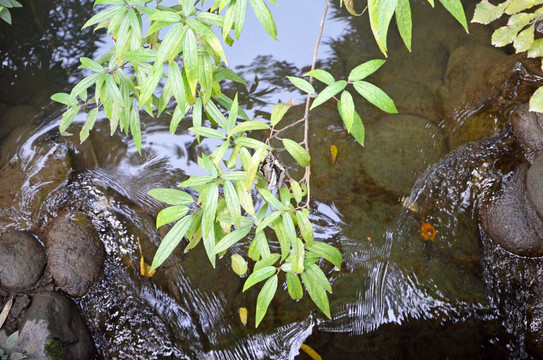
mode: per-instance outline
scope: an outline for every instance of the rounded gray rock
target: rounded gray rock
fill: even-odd
[[[76,304],[61,293],[53,292],[42,292],[34,297],[31,305],[19,325],[20,332],[17,344],[17,349],[25,354],[28,359],[50,359],[53,352],[58,358],[76,360],[89,360],[95,358],[95,348],[92,338]]]
[[[517,107],[511,116],[510,120],[513,131],[515,135],[523,147],[526,159],[531,163],[533,163],[536,157],[540,154],[543,149],[543,115],[539,113],[531,112],[530,113],[528,104],[523,104]]]
[[[479,224],[486,236],[506,250],[517,255],[529,257],[538,257],[543,256],[543,222],[528,197],[526,187],[526,182],[528,166],[524,163],[514,171],[511,177],[504,182],[499,193],[481,202],[478,208],[478,214]]]
[[[542,220],[543,218],[543,156],[539,156],[534,162],[527,172],[527,182],[526,184],[528,195],[529,200],[536,210],[537,213]]]
[[[35,238],[27,233],[19,231],[10,231],[0,235],[0,283],[5,287],[12,290],[23,290],[29,288],[39,280],[42,274],[47,261],[43,247]]]
[[[396,193],[405,195],[409,193],[418,176],[429,166],[437,162],[446,153],[446,145],[438,127],[434,125],[428,120],[419,116],[399,114],[385,117],[367,128],[365,148],[362,156],[365,169],[370,176],[381,186]]]
[[[51,274],[55,282],[61,290],[73,297],[80,297],[86,294],[91,287],[101,276],[103,269],[105,257],[104,245],[99,238],[90,220],[81,212],[65,213],[57,218],[47,232],[46,240],[46,247],[49,260]]]

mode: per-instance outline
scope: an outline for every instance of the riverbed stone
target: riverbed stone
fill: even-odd
[[[31,305],[20,324],[20,330],[17,348],[26,355],[29,360],[53,359],[89,360],[95,358],[95,350],[93,340],[76,304],[65,296],[57,292],[42,292],[34,297]]]
[[[22,290],[30,288],[38,281],[42,274],[47,260],[42,246],[34,237],[27,233],[20,231],[8,231],[0,236],[0,281],[1,285],[11,290]]]
[[[522,104],[515,109],[510,118],[511,126],[516,137],[523,148],[526,159],[531,163],[533,163],[535,159],[543,150],[543,115],[535,112],[530,112],[528,104]]]
[[[105,249],[90,220],[84,213],[77,212],[67,212],[57,217],[48,231],[46,237],[46,248],[52,276],[55,282],[61,290],[73,297],[80,297],[86,294],[93,284],[99,280],[102,275],[105,257]]]
[[[543,219],[543,155],[540,155],[534,162],[527,172],[527,185],[528,197],[532,205],[534,206],[539,217]]]
[[[399,114],[386,117],[380,120],[372,126],[368,126],[367,131],[365,148],[362,157],[366,172],[381,186],[398,194],[408,195],[417,178],[426,168],[439,160],[446,153],[446,145],[438,127],[434,125],[428,120],[419,116]]]
[[[538,215],[534,207],[528,198],[526,182],[528,168],[528,164],[521,164],[509,176],[505,177],[500,190],[495,193],[488,199],[483,199],[478,208],[478,219],[480,227],[487,237],[498,244],[506,250],[517,255],[529,257],[536,257],[543,256],[543,221]]]

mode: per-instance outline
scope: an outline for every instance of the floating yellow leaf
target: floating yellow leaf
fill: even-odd
[[[401,200],[402,204],[404,208],[408,209],[413,212],[418,213],[420,209],[419,208],[415,201],[409,197],[403,197]]]
[[[331,145],[330,147],[331,157],[332,164],[335,164],[337,157],[337,153],[338,151],[336,146],[335,145]]]
[[[138,247],[140,254],[140,275],[146,277],[150,278],[151,277],[156,273],[156,270],[150,271],[151,267],[151,266],[146,263],[143,256],[140,242],[138,237],[137,239]]]
[[[246,326],[247,322],[247,318],[248,314],[247,308],[243,307],[242,307],[240,308],[239,309],[239,313],[240,319],[243,325]]]
[[[434,241],[436,235],[436,231],[434,227],[429,223],[423,223],[420,229],[420,233],[423,238],[427,241],[429,240]]]
[[[309,346],[305,344],[302,344],[301,347],[302,350],[314,360],[322,360],[322,357],[313,349]]]

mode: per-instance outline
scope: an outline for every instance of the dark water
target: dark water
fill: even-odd
[[[12,227],[40,232],[61,208],[70,207],[86,210],[99,231],[108,253],[103,279],[79,303],[91,329],[101,357],[107,359],[309,359],[299,348],[305,342],[326,359],[488,359],[529,357],[518,343],[523,339],[522,326],[515,326],[493,297],[493,285],[484,274],[484,253],[473,211],[480,191],[503,174],[484,170],[509,150],[508,134],[503,135],[505,110],[496,110],[494,89],[474,102],[462,103],[462,96],[480,86],[466,81],[465,92],[446,77],[451,55],[461,46],[488,47],[491,28],[470,26],[471,36],[466,35],[449,14],[419,2],[415,3],[413,53],[406,51],[396,33],[391,30],[389,60],[371,80],[388,91],[397,103],[401,113],[418,115],[422,121],[402,117],[406,136],[389,135],[386,115],[357,100],[356,104],[369,132],[364,149],[345,132],[335,110],[325,106],[312,115],[311,131],[313,212],[311,216],[317,238],[341,249],[345,259],[341,273],[322,263],[332,280],[334,292],[330,298],[333,319],[325,319],[307,297],[294,304],[284,291],[279,291],[259,329],[253,327],[257,291],[240,292],[244,281],[231,272],[227,254],[213,270],[200,247],[184,255],[181,247],[150,280],[139,276],[139,242],[148,264],[162,236],[153,224],[160,205],[147,195],[149,188],[174,186],[191,175],[203,174],[195,162],[199,153],[212,151],[217,143],[209,139],[197,144],[187,130],[190,122],[182,122],[176,135],[168,134],[169,118],[142,117],[142,155],[138,154],[131,140],[119,134],[109,137],[109,125],[101,119],[86,144],[58,136],[57,128],[61,109],[47,100],[52,93],[62,90],[79,76],[74,67],[78,56],[92,57],[99,45],[98,38],[78,30],[93,11],[87,1],[22,1],[24,12],[13,12],[14,26],[0,25],[0,72],[1,164],[23,164],[24,178],[16,188],[16,202],[0,214],[2,230]],[[300,96],[276,73],[301,76],[301,68],[309,64],[296,52],[288,59],[280,51],[244,64],[238,59],[233,61],[252,86],[256,72],[259,82],[246,105],[257,115],[270,110],[268,102]],[[373,43],[367,22],[340,20],[344,14],[336,8],[330,17],[334,34],[319,61],[339,79],[364,60],[382,57]],[[71,173],[53,189],[43,193],[50,179],[43,175],[44,167],[61,155],[70,156]],[[422,222],[430,222],[437,230],[435,241],[423,241],[419,231]],[[250,319],[246,327],[241,324],[237,309],[247,307]],[[403,157],[397,173],[387,173],[399,152]],[[329,153],[330,145],[339,147],[338,161],[332,166]],[[243,253],[250,243],[242,242],[231,251]],[[460,145],[489,136],[495,136],[476,145]],[[511,66],[506,79],[514,78],[516,70]],[[317,29],[312,29],[308,40],[313,44]],[[405,148],[397,149],[392,145],[405,140]],[[75,135],[84,118],[72,128]],[[458,99],[458,105],[450,106],[450,98]],[[470,15],[474,4],[466,5]],[[303,15],[291,12],[295,20]],[[499,262],[491,266],[508,266]]]

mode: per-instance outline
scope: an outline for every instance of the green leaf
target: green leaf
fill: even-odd
[[[242,291],[244,292],[251,287],[257,283],[267,279],[276,273],[277,269],[272,266],[268,266],[252,273],[246,280]]]
[[[217,139],[224,140],[226,139],[226,135],[223,133],[217,130],[205,127],[197,127],[199,128],[194,127],[190,127],[189,130],[192,131],[199,136],[203,136],[205,137]]]
[[[264,203],[257,213],[255,221],[256,225],[259,225],[262,221],[264,218],[268,210],[268,204],[266,203]]]
[[[248,254],[250,258],[256,261],[260,260],[260,257],[265,258],[271,255],[268,243],[264,232],[262,231],[257,233],[256,232],[248,251]]]
[[[494,31],[492,35],[491,40],[492,45],[496,47],[500,47],[505,46],[514,41],[518,33],[525,25],[519,24],[515,25],[509,25],[501,27]],[[526,14],[517,14],[520,15],[528,15]],[[516,16],[518,15],[513,15]]]
[[[269,9],[266,5],[263,0],[249,0],[255,14],[262,25],[266,31],[273,39],[277,40],[277,31],[276,26],[271,13]]]
[[[237,0],[235,6],[236,4],[235,22],[234,26],[236,39],[239,39],[245,20],[246,14],[247,0]]]
[[[193,197],[189,194],[183,191],[175,189],[161,188],[151,189],[148,193],[151,196],[160,201],[170,205],[188,205],[193,203],[194,201]]]
[[[276,253],[272,253],[274,254],[268,254],[267,256],[263,256],[262,260],[258,261],[254,266],[253,271],[257,271],[263,268],[271,266],[280,260],[280,255]]]
[[[354,8],[354,5],[353,0],[344,0],[344,2],[345,6],[349,13],[355,16],[359,16],[363,14],[365,11],[365,9],[359,13],[358,14]]]
[[[258,191],[265,201],[274,208],[278,210],[283,210],[286,208],[285,207],[271,192],[266,189],[262,188],[257,188]]]
[[[233,126],[230,126],[226,118],[212,101],[210,101],[206,104],[205,109],[207,114],[209,118],[216,122],[219,126],[228,132],[232,130]]]
[[[82,143],[88,138],[90,131],[93,127],[95,123],[97,116],[98,112],[98,108],[93,108],[87,115],[86,121],[80,132],[80,142]]]
[[[353,125],[351,129],[351,134],[357,141],[361,146],[364,146],[365,136],[365,128],[359,115],[355,112],[354,117]]]
[[[327,278],[323,271],[315,264],[309,264],[307,267],[307,275],[313,279],[316,284],[324,289],[330,293],[332,293],[332,289],[328,279]]]
[[[5,345],[7,349],[12,349],[16,344],[18,340],[19,332],[20,331],[14,331],[10,336],[9,335],[5,341]],[[12,359],[13,355],[13,353],[11,357]]]
[[[371,103],[380,109],[386,112],[391,113],[396,113],[398,112],[395,105],[393,101],[386,93],[376,86],[370,83],[363,81],[355,81],[353,84],[356,91]]]
[[[251,188],[253,182],[257,172],[260,164],[260,160],[263,149],[257,149],[253,155],[250,162],[248,167],[245,169],[247,173],[246,182],[246,186],[248,189]]]
[[[130,112],[129,124],[131,133],[135,144],[137,149],[141,156],[141,133],[140,122],[139,113],[136,107],[133,107]]]
[[[297,301],[303,298],[303,289],[300,281],[297,274],[295,274],[292,272],[286,272],[286,277],[288,292],[292,299]]]
[[[181,4],[182,4],[182,10],[184,15],[188,17],[188,16],[192,15],[195,10],[195,6],[194,0],[183,0]]]
[[[0,18],[10,25],[12,24],[11,14],[10,13],[8,9],[3,7],[0,7]]]
[[[158,68],[153,68],[153,72],[148,77],[143,85],[141,89],[139,101],[141,106],[147,102],[151,97],[156,89],[161,78],[163,74],[163,68],[162,66]]]
[[[216,263],[216,257],[213,252],[214,247],[216,242],[215,237],[215,229],[213,221],[210,224],[206,223],[206,218],[204,217],[202,221],[202,233],[204,248],[211,264],[215,269]]]
[[[255,231],[257,233],[265,228],[269,226],[277,219],[281,216],[281,212],[279,211],[274,211],[269,215],[264,217],[260,222],[257,227]]]
[[[183,119],[187,112],[189,108],[189,105],[184,103],[184,100],[182,103],[178,103],[176,107],[175,108],[170,124],[170,130],[169,128],[170,133],[174,134],[178,126],[178,125]],[[196,136],[199,141],[199,135],[196,135]]]
[[[291,245],[291,241],[288,238],[282,219],[277,219],[273,222],[272,227],[275,232],[280,245],[281,251],[281,261],[284,261],[288,257]]]
[[[295,238],[294,242],[292,244],[292,252],[291,256],[292,272],[298,274],[302,273],[304,270],[304,259],[305,251],[304,246],[302,242],[299,238]]]
[[[539,38],[541,39],[536,39],[529,48],[527,56],[530,58],[543,57],[543,39]]]
[[[120,104],[124,104],[124,100],[117,85],[115,81],[111,75],[107,75],[105,78],[105,82],[108,94],[110,96]]]
[[[281,187],[279,190],[280,197],[281,201],[284,205],[288,207],[290,204],[292,197],[290,191],[287,187]]]
[[[258,130],[268,130],[270,129],[269,125],[263,122],[255,120],[251,120],[253,121],[246,121],[241,123],[236,126],[229,132],[228,137],[231,137],[233,134],[238,133],[243,133],[247,131]]]
[[[108,8],[102,11],[93,16],[83,25],[82,29],[95,24],[100,23],[111,18],[116,12],[120,10],[124,10],[122,6],[115,6],[117,7]]]
[[[348,91],[343,91],[341,95],[341,99],[338,103],[338,110],[348,132],[349,134],[352,127],[354,120],[355,107],[353,99],[351,95]]]
[[[291,180],[290,183],[292,193],[297,204],[301,202],[302,198],[302,190],[297,181]]]
[[[505,1],[507,2],[503,3],[507,5],[507,9],[505,11],[506,14],[511,15],[516,14],[522,11],[530,8],[534,6],[541,5],[541,1],[539,0],[518,0],[514,1]]]
[[[198,159],[198,164],[205,169],[216,179],[219,175],[217,168],[213,162],[204,154],[201,155],[203,156]]]
[[[325,315],[329,318],[331,318],[330,313],[329,302],[325,290],[322,286],[311,277],[308,274],[307,268],[301,275],[302,280],[310,296],[313,301]]]
[[[310,247],[314,242],[313,232],[313,228],[307,217],[307,214],[297,210],[296,215],[297,223],[300,230],[300,232],[303,238]]]
[[[320,93],[318,95],[313,102],[310,109],[311,110],[316,107],[322,104],[334,96],[341,91],[347,86],[347,82],[344,80],[340,80],[328,86]]]
[[[247,186],[245,181],[236,181],[234,185],[241,205],[246,212],[250,215],[254,217],[255,216],[255,212],[250,190]]]
[[[128,52],[123,55],[123,59],[130,62],[134,64],[141,63],[149,62],[153,62],[156,60],[157,56],[157,52],[156,50],[148,49],[135,49]]]
[[[297,237],[297,236],[295,228],[294,223],[290,214],[290,212],[286,212],[282,213],[282,220],[285,231],[285,234],[290,242],[290,243],[294,244]]]
[[[271,119],[270,121],[272,126],[275,126],[282,119],[285,114],[292,106],[291,104],[281,103],[277,103],[274,107],[271,114]]]
[[[308,165],[310,161],[310,156],[308,152],[304,148],[294,141],[286,138],[283,140],[283,144],[292,157],[300,164],[300,166],[304,167]]]
[[[78,104],[76,100],[74,99],[71,103],[70,100],[70,95],[66,93],[55,93],[55,94],[51,96],[51,100],[58,102],[67,106],[73,106]]]
[[[224,25],[222,31],[222,36],[224,41],[226,41],[226,39],[229,34],[229,33],[233,26],[235,18],[236,0],[232,0],[233,3],[229,6],[226,12],[224,21]]]
[[[230,181],[225,181],[224,186],[224,193],[228,209],[233,221],[233,224],[237,227],[239,227],[241,218],[240,202],[237,195],[234,187]]]
[[[214,71],[215,78],[219,81],[225,80],[225,79],[233,81],[242,84],[247,85],[247,83],[240,76],[230,69],[222,67],[217,67]],[[229,98],[224,95],[220,98],[228,101],[230,102],[226,105],[221,103],[226,108],[231,108],[231,103],[233,102]]]
[[[215,246],[213,252],[214,254],[218,254],[226,250],[236,243],[242,239],[246,237],[246,235],[250,232],[251,228],[250,226],[246,226],[235,230],[228,234],[219,241]]]
[[[59,127],[59,132],[63,135],[69,135],[65,133],[66,129],[70,126],[73,120],[79,111],[80,110],[80,106],[74,106],[70,108],[63,114]]]
[[[361,64],[356,67],[349,73],[348,80],[351,81],[356,81],[361,80],[372,74],[380,68],[385,62],[385,60],[379,59],[374,59]]]
[[[239,106],[238,105],[238,94],[237,92],[232,103],[230,107],[230,110],[227,122],[228,122],[230,128],[231,127],[235,127],[237,122]],[[229,138],[232,134],[233,130],[229,132],[228,136]]]
[[[194,33],[192,29],[188,29],[185,34],[183,45],[183,55],[187,77],[187,80],[189,84],[191,94],[195,97],[199,71],[198,64],[198,60],[196,39]]]
[[[158,21],[172,23],[181,22],[182,19],[180,15],[172,11],[158,11],[153,13],[153,14],[149,16],[148,21]]]
[[[492,4],[486,0],[484,0],[476,5],[472,21],[470,22],[474,23],[478,23],[486,25],[496,20],[502,16],[507,6],[512,2],[506,1],[496,6]]]
[[[207,12],[203,12],[196,15],[196,19],[205,24],[212,25],[220,27],[222,27],[224,23],[224,17],[213,13]]]
[[[257,298],[256,313],[255,327],[259,327],[258,326],[264,317],[277,289],[278,279],[277,274],[268,280],[267,281],[260,292]]]
[[[412,33],[412,21],[411,10],[409,0],[398,0],[398,3],[396,7],[395,14],[397,26],[404,43],[409,51],[411,51]]]
[[[245,171],[227,171],[229,172],[224,172],[221,176],[221,178],[228,181],[232,181],[245,180],[247,177],[247,172]]]
[[[387,49],[387,37],[389,25],[396,8],[398,0],[368,0],[368,9],[371,29],[374,35],[374,37],[382,53],[386,55]]]
[[[308,244],[308,250],[321,256],[334,265],[339,269],[341,269],[342,256],[340,251],[334,247],[328,244],[321,242],[315,241],[309,246]]]
[[[299,89],[308,94],[312,94],[315,93],[315,90],[311,84],[305,80],[300,78],[291,76],[287,76],[287,77],[292,84]]]
[[[68,103],[70,104],[76,101],[76,97],[83,93],[84,91],[97,81],[100,76],[100,74],[93,74],[91,75],[86,77],[79,82],[79,83],[75,85],[70,94],[69,100]]]
[[[100,64],[93,60],[89,58],[85,57],[81,57],[80,59],[81,65],[77,68],[81,68],[88,69],[94,72],[98,73],[102,73],[104,70],[102,66]]]
[[[327,85],[330,85],[335,82],[335,80],[333,76],[328,72],[324,70],[320,69],[314,69],[303,75],[306,76],[311,76],[324,83]]]
[[[209,232],[213,227],[214,221],[216,214],[218,202],[218,186],[213,182],[206,185],[206,188],[204,192],[205,196],[203,200],[202,206],[204,213],[204,222],[206,226],[204,230],[204,236],[207,236]]]
[[[539,113],[543,113],[543,87],[539,87],[535,92],[530,99],[529,103],[530,107],[530,111],[539,112]]]
[[[171,206],[164,209],[159,212],[157,216],[156,227],[158,228],[164,225],[180,219],[188,213],[189,209],[187,206],[181,205],[177,205],[175,206]]]
[[[164,238],[161,243],[153,259],[150,271],[151,272],[158,267],[167,259],[177,246],[183,238],[183,237],[190,226],[192,221],[192,215],[189,215],[178,221],[172,228]]]
[[[156,58],[153,67],[155,70],[159,68],[161,69],[164,62],[168,61],[172,62],[175,57],[179,51],[180,42],[184,29],[183,24],[179,23],[172,26],[167,33],[161,43],[158,49]]]
[[[231,257],[231,266],[234,272],[239,276],[243,276],[246,274],[247,270],[248,267],[247,262],[241,255],[237,254],[233,254]]]
[[[234,140],[235,144],[250,148],[257,150],[267,150],[271,147],[268,145],[261,141],[252,138],[244,137],[239,137]]]
[[[198,187],[206,184],[214,180],[216,178],[212,176],[191,176],[191,177],[180,184],[177,186],[182,187]]]
[[[209,26],[201,23],[198,21],[192,18],[186,18],[186,23],[194,32],[204,36],[214,37],[215,35]]]
[[[469,33],[468,28],[466,17],[464,11],[462,4],[460,0],[439,0],[442,4],[451,15],[463,26],[465,30]]]
[[[523,52],[528,50],[533,43],[534,41],[534,36],[535,24],[532,24],[531,26],[525,29],[518,34],[513,43],[513,45],[517,53]]]

